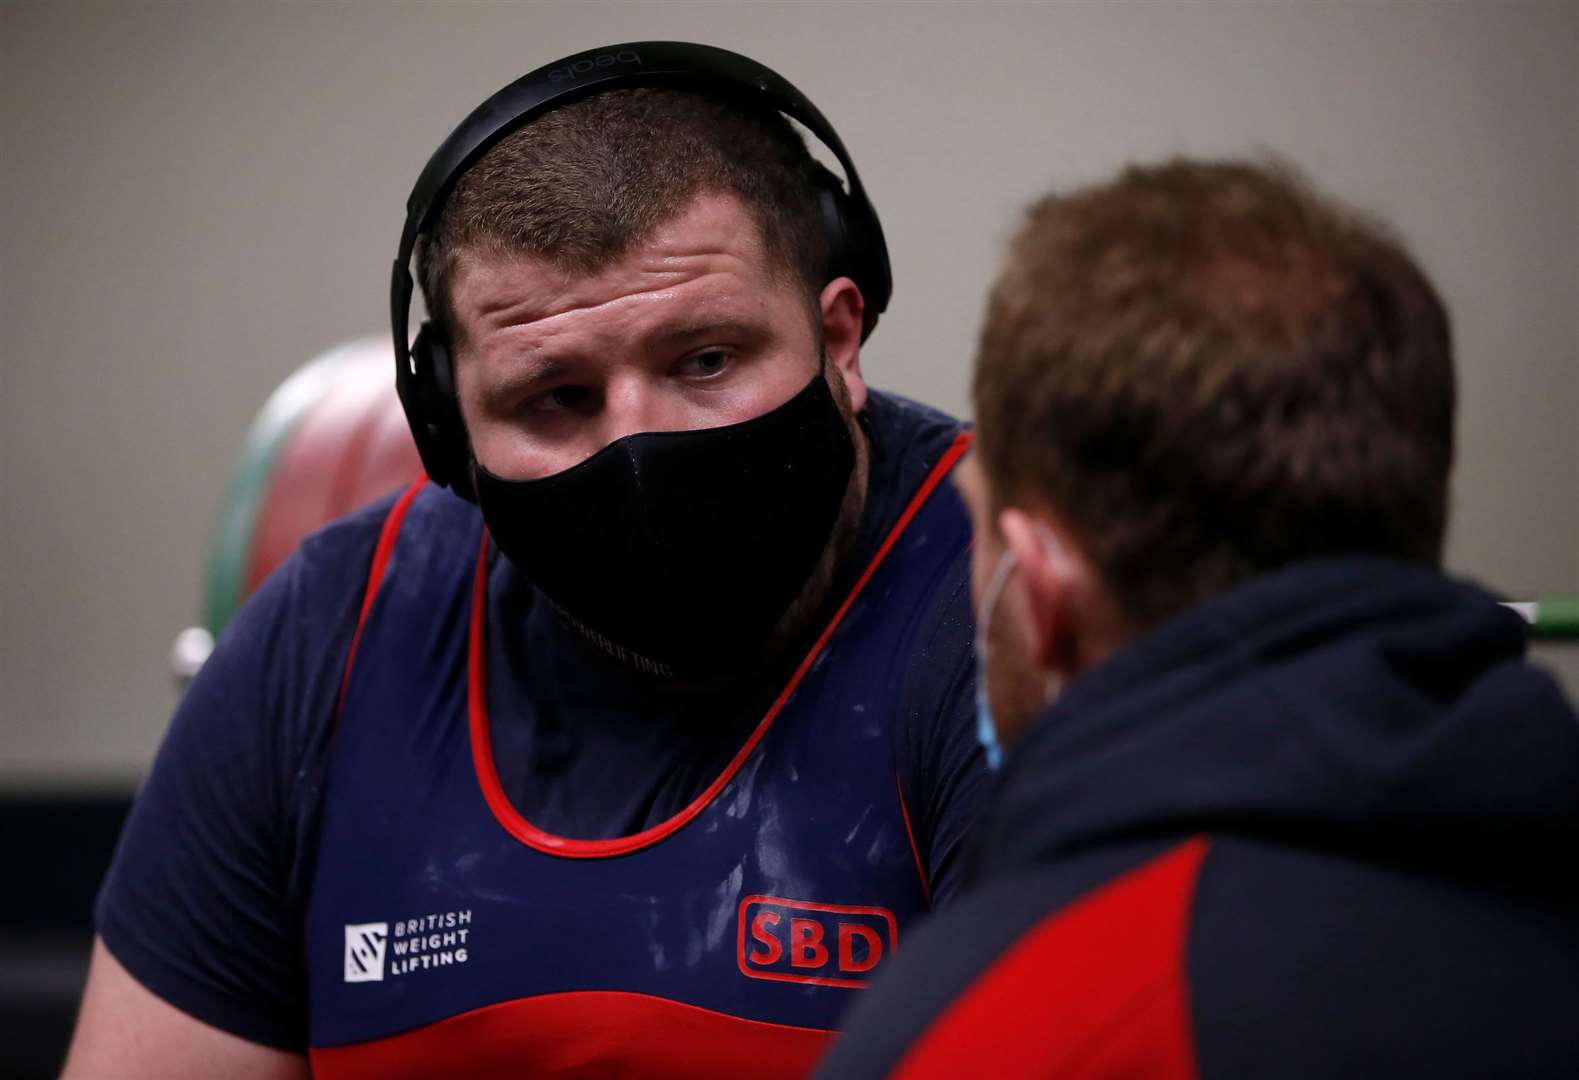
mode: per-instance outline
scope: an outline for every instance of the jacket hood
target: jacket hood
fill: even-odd
[[[1210,832],[1437,862],[1454,867],[1492,860],[1545,860],[1579,840],[1579,720],[1550,675],[1523,662],[1527,635],[1521,620],[1484,591],[1425,569],[1378,558],[1301,563],[1247,583],[1166,622],[1074,681],[1012,754],[982,833],[977,870],[993,870],[1102,844]]]

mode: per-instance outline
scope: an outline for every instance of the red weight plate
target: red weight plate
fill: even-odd
[[[256,524],[245,588],[250,594],[270,572],[292,554],[307,535],[364,502],[414,478],[420,466],[402,416],[399,420],[410,456],[402,462],[389,428],[390,414],[400,415],[390,360],[375,354],[349,358],[338,368],[322,398],[299,423],[282,451]],[[363,456],[374,450],[380,472],[376,477],[368,470]]]

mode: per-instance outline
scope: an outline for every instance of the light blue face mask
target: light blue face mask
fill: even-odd
[[[993,612],[1016,562],[1014,552],[1006,548],[983,592],[982,605],[977,617],[974,640],[977,671],[975,692],[977,719],[977,738],[984,751],[988,768],[995,772],[1002,767],[1003,752],[991,711],[987,681],[987,643],[988,629]]]

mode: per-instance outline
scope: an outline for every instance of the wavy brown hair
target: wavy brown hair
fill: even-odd
[[[1251,576],[1311,556],[1373,554],[1431,564],[1440,560],[1447,510],[1455,399],[1448,314],[1434,289],[1400,244],[1380,226],[1315,194],[1284,165],[1179,161],[1126,171],[1112,183],[1045,198],[1031,207],[988,304],[973,386],[983,466],[1000,504],[1042,501],[1064,517],[1129,617],[1142,627],[1153,624]]]

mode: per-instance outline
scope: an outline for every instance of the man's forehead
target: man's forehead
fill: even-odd
[[[754,288],[769,287],[771,278],[757,224],[739,199],[726,193],[702,193],[677,214],[615,254],[588,262],[491,246],[458,251],[452,278],[452,303],[457,315],[492,321],[502,314],[511,322],[527,322],[708,276],[724,276]]]
[[[629,263],[624,260],[587,275],[574,275],[539,257],[511,254],[482,254],[473,256],[457,271],[453,303],[459,318],[489,328],[534,324],[585,311],[592,311],[645,295],[663,296],[700,275],[696,268],[669,263]]]

